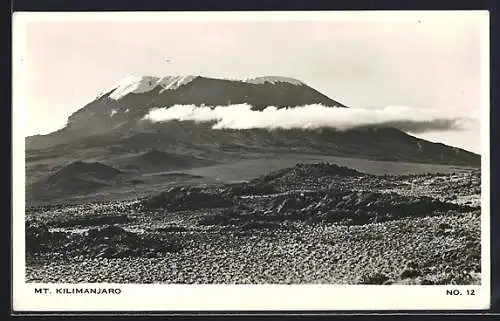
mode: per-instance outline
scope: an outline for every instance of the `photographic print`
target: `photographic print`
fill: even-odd
[[[231,308],[262,309],[310,308],[345,309],[382,306],[397,308],[453,307],[480,308],[489,304],[488,209],[487,192],[489,136],[488,12],[366,12],[84,13],[18,13],[14,18],[14,239],[14,303],[44,310],[85,309],[141,309],[129,302],[141,297],[147,309]],[[188,293],[206,296],[202,303],[194,304]],[[363,292],[370,303],[354,302]],[[411,297],[425,294],[421,306]],[[248,303],[240,295],[252,292]],[[213,306],[207,302],[221,296]]]

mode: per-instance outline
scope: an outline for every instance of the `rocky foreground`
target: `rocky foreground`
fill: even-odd
[[[298,164],[246,183],[222,185],[175,187],[148,198],[125,202],[78,205],[58,205],[26,209],[26,281],[31,282],[230,283],[285,283],[390,284],[480,284],[480,170],[475,170],[446,174],[391,176],[368,175],[351,169],[325,163],[309,165]]]

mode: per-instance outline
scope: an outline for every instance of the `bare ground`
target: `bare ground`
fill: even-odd
[[[74,205],[69,204],[28,208],[26,215],[26,278],[27,282],[207,283],[261,283],[410,284],[480,284],[480,171],[474,170],[442,174],[419,174],[399,176],[378,176],[365,174],[328,164],[299,165],[275,172],[247,183],[183,187],[175,187],[154,196],[132,201],[115,201]]]

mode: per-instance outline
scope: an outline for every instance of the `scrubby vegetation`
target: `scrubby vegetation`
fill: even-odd
[[[27,208],[26,235],[27,281],[62,282],[138,282],[195,283],[332,283],[387,284],[476,284],[480,282],[480,206],[479,202],[480,172],[439,175],[374,176],[326,163],[310,165],[298,164],[294,167],[274,172],[246,183],[176,187],[138,201]]]

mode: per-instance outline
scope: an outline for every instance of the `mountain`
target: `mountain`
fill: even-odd
[[[398,161],[473,166],[480,166],[480,156],[461,149],[419,139],[394,128],[361,128],[343,131],[326,128],[312,130],[294,129],[287,130],[281,129],[213,130],[210,123],[198,123],[187,121],[172,121],[165,123],[151,123],[142,119],[155,107],[170,107],[177,104],[186,104],[212,106],[248,103],[255,110],[261,110],[269,106],[279,108],[318,104],[333,108],[349,108],[343,104],[326,96],[299,80],[291,78],[273,76],[242,80],[217,79],[198,76],[182,76],[152,77],[127,77],[69,117],[65,128],[48,135],[31,136],[26,139],[27,160],[34,162],[73,154],[81,157],[102,157],[112,159],[127,154],[136,155],[135,164],[149,162],[150,158],[161,159],[164,155],[144,155],[153,148],[174,155],[188,155],[209,161],[216,161],[230,155],[242,156],[257,153],[313,153],[326,155]]]
[[[120,168],[136,170],[144,172],[155,171],[161,171],[185,169],[196,167],[208,166],[214,164],[211,161],[194,157],[190,155],[181,155],[172,153],[168,153],[157,149],[152,149],[152,150],[132,156],[120,158],[113,162],[115,164]]]
[[[28,185],[26,192],[29,200],[35,198],[40,199],[56,197],[60,195],[72,195],[95,191],[105,187],[111,186],[114,182],[122,173],[122,171],[98,162],[89,162],[77,161],[66,165],[61,169],[48,175],[32,184]]]
[[[27,149],[44,148],[79,137],[104,133],[108,133],[114,130],[124,130],[137,129],[140,125],[139,121],[154,107],[167,107],[177,104],[187,104],[213,106],[246,103],[252,105],[253,109],[260,110],[268,106],[285,107],[291,107],[314,103],[320,103],[326,106],[346,107],[344,105],[331,99],[299,81],[291,78],[279,77],[262,77],[245,80],[232,80],[208,78],[199,76],[169,76],[161,78],[147,76],[143,77],[127,77],[120,81],[112,88],[70,116],[66,127],[49,135],[39,135],[28,137],[26,141]]]

